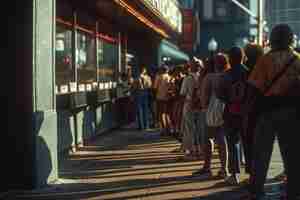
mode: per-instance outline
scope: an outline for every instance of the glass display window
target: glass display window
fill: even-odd
[[[65,26],[61,25],[57,25],[56,30],[56,50],[55,48],[56,55],[56,59],[55,63],[56,67],[55,70],[56,76],[56,80],[57,92],[60,93],[65,93],[69,92],[69,91],[68,87],[69,83],[74,82],[74,71],[72,67],[72,30]]]
[[[91,84],[97,81],[96,68],[96,46],[95,37],[89,33],[83,32],[84,31],[79,31],[77,32],[76,43],[76,61],[77,79],[77,83],[80,84]]]
[[[98,72],[99,80],[100,82],[115,81],[116,79],[116,74],[118,69],[119,61],[119,47],[117,42],[109,42],[103,39],[99,38],[98,39],[98,44],[97,51],[98,57],[97,55],[98,60],[97,62],[98,66],[97,70]]]

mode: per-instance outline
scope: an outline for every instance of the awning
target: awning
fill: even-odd
[[[168,58],[171,61],[176,63],[180,62],[182,63],[190,60],[189,56],[183,52],[175,45],[165,40],[162,40],[162,41],[159,48],[159,63],[163,63],[162,62],[164,58]]]

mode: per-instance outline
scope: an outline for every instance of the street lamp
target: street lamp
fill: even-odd
[[[215,52],[217,50],[218,46],[218,45],[217,41],[213,38],[209,41],[208,46],[208,50],[211,52]]]
[[[214,58],[214,53],[215,53],[218,47],[218,45],[217,41],[213,38],[209,41],[208,45],[208,49],[210,53],[210,59],[211,65],[214,69],[214,61],[213,56]]]
[[[171,58],[169,57],[164,56],[162,59],[165,64],[166,64],[171,61]]]

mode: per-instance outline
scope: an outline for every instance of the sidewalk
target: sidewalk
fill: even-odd
[[[31,191],[14,193],[3,199],[62,200],[74,199],[87,200],[173,200],[177,199],[184,200],[200,199],[211,200],[219,200],[226,199],[233,200],[238,199],[244,192],[238,188],[225,186],[222,180],[214,178],[210,178],[209,180],[191,176],[192,172],[200,168],[204,161],[184,161],[182,153],[174,153],[174,150],[180,146],[173,138],[161,138],[156,131],[150,132],[140,132],[130,129],[121,129],[100,137],[96,140],[87,145],[72,155],[63,158],[59,163],[59,175],[61,179],[56,183],[42,190]],[[216,174],[220,166],[219,161],[215,155],[213,162],[213,173]],[[280,172],[278,164],[271,167],[273,173]],[[273,200],[277,199],[276,195],[269,198]],[[241,179],[246,179],[243,175]]]

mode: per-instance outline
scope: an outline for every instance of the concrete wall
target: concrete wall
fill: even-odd
[[[11,63],[11,57],[15,58],[16,62],[15,70],[16,86],[15,98],[16,104],[10,107],[16,109],[16,114],[12,115],[10,111],[9,116],[13,116],[8,133],[9,138],[5,141],[10,148],[6,156],[11,158],[12,162],[2,162],[9,164],[9,168],[4,172],[9,176],[9,180],[4,180],[7,190],[16,189],[30,189],[44,186],[48,183],[57,179],[58,175],[57,152],[57,115],[55,109],[56,102],[54,93],[55,71],[54,64],[55,56],[54,52],[55,46],[54,42],[55,26],[55,0],[46,0],[42,1],[36,0],[25,0],[17,2],[17,16],[12,18],[10,23],[16,25],[16,38],[11,40],[16,42],[16,49],[8,58]]]
[[[63,152],[79,145],[83,145],[87,141],[111,129],[117,128],[126,122],[125,115],[119,110],[120,106],[119,99],[114,103],[110,102],[104,103],[96,107],[92,107],[90,106],[79,109],[76,111],[58,111],[57,116],[58,150],[59,153]]]

